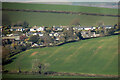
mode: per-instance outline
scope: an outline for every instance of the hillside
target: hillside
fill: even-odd
[[[28,50],[17,55],[13,56],[13,58],[15,58],[12,63],[9,64],[4,66],[4,69],[11,71],[15,71],[19,69],[19,67],[20,67],[22,71],[32,71],[32,65],[35,63],[34,60],[37,60],[42,63],[49,64],[49,66],[48,71],[63,72],[71,72],[78,73],[95,74],[108,74],[117,75],[118,73],[118,36],[110,36],[106,37],[96,38],[85,40],[84,40],[77,42],[70,43],[60,46],[54,47],[50,47],[34,49]]]
[[[37,25],[42,26],[42,25],[46,26],[61,25],[70,25],[73,20],[75,19],[79,19],[79,23],[83,26],[95,26],[100,22],[104,22],[105,25],[113,25],[117,23],[118,23],[118,18],[116,17],[100,16],[84,15],[67,14],[65,14],[51,13],[47,13],[31,12],[22,12],[8,11],[4,11],[2,12],[3,14],[3,24],[14,24],[18,22],[25,21],[27,21],[30,25],[31,26]]]
[[[108,14],[116,14],[117,16],[118,12],[118,9],[104,8],[94,7],[80,6],[66,5],[57,5],[53,4],[55,5],[51,4],[39,4],[25,3],[3,3],[2,6],[2,8],[13,9],[24,9],[39,10],[52,10],[61,11],[65,11],[80,12],[93,13]]]
[[[118,17],[105,16],[89,15],[75,14],[71,14],[49,13],[31,12],[9,11],[2,11],[3,20],[3,24],[7,25],[16,24],[17,22],[21,22],[26,21],[30,24],[30,27],[35,25],[44,26],[42,25],[46,26],[50,26],[57,25],[55,26],[64,25],[70,25],[71,23],[74,19],[78,19],[79,17],[79,23],[83,26],[95,26],[101,22],[102,22],[106,25],[113,25],[117,23],[118,23]],[[49,4],[40,4],[24,3],[3,3],[2,8],[3,6],[3,10],[4,8],[11,9],[22,9],[39,10],[49,10],[64,11],[81,12],[94,13],[111,14],[117,14],[117,9],[104,8],[92,7],[79,6],[65,5],[57,5],[53,4],[55,5]]]

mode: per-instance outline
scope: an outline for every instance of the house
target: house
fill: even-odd
[[[33,35],[37,35],[37,33],[33,33]]]
[[[96,36],[95,32],[87,31],[81,31],[81,34],[83,38],[87,38],[96,37]]]
[[[11,27],[11,29],[9,30],[14,31],[22,31],[26,30],[22,27]]]
[[[40,32],[45,30],[45,27],[44,27],[35,26],[31,28],[30,31],[32,32],[36,32],[36,31]]]
[[[110,29],[114,27],[113,26],[107,25],[105,26],[98,26],[106,29]]]
[[[32,34],[35,35],[43,36],[43,33],[39,32],[35,33]]]
[[[52,32],[48,35],[52,37],[53,35],[54,37],[54,32]]]
[[[73,26],[73,30],[83,30],[85,28],[81,27],[76,27],[78,26],[74,27]]]
[[[38,47],[39,45],[35,43],[30,47]]]
[[[25,34],[27,35],[25,36],[30,36],[34,34],[35,33],[30,32]]]
[[[55,40],[58,41],[61,39],[58,37],[56,37]]]
[[[9,37],[13,36],[13,34],[8,34],[5,36]]]
[[[20,36],[17,34],[11,34],[11,36],[3,37],[3,39],[7,39],[16,40],[20,40]]]
[[[53,31],[62,31],[63,29],[64,28],[60,27],[53,26]]]
[[[91,30],[95,30],[97,28],[95,27],[91,27]]]
[[[38,27],[37,30],[39,32],[46,30],[45,29],[45,27]]]
[[[14,34],[15,40],[20,40],[20,35],[18,34]]]
[[[70,30],[70,27],[68,26],[59,26],[67,30]]]
[[[30,31],[32,32],[36,32],[38,28],[39,27],[35,26],[31,28]]]
[[[92,30],[92,27],[84,27],[84,30]]]
[[[54,33],[54,36],[57,37],[61,34],[58,33]]]

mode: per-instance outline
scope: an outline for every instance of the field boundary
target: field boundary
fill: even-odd
[[[78,12],[74,12],[68,11],[63,11],[49,10],[37,10],[23,9],[11,9],[3,8],[2,11],[15,11],[28,12],[34,12],[47,13],[58,13],[71,14],[83,15],[87,15],[100,16],[105,16],[116,17],[120,17],[120,15],[104,14],[94,13]],[[0,8],[0,10],[1,10],[1,9]]]
[[[46,76],[75,76],[88,77],[96,77],[109,78],[116,78],[120,77],[118,75],[114,75],[100,74],[94,74],[90,73],[92,74],[84,73],[79,73],[65,72],[54,72],[50,71],[49,73],[49,71],[44,73],[42,75]],[[40,74],[37,72],[31,72],[27,71],[23,72],[23,71],[19,73],[18,71],[12,71],[10,72],[5,73],[7,72],[2,73],[5,74],[21,74],[26,75],[24,74],[37,75],[41,75],[41,74]]]

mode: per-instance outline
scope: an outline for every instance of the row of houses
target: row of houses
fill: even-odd
[[[75,30],[93,30],[97,28],[100,29],[98,28],[110,29],[114,27],[110,25],[108,25],[106,26],[92,27],[94,26],[90,27],[80,26],[72,27],[74,31]],[[48,27],[40,26],[35,26],[31,28],[29,28],[30,33],[31,32],[37,32],[35,31],[39,32],[46,31],[44,30]],[[54,31],[62,31],[63,29],[70,30],[71,27],[67,26],[53,26],[52,29]],[[26,30],[22,27],[11,27],[11,29],[9,30],[14,31],[22,31]]]
[[[48,35],[51,37],[55,37],[57,41],[58,39],[59,41],[60,36],[64,36],[63,32],[60,32],[64,29],[69,30],[72,28],[74,30],[82,30],[81,33],[82,37],[84,38],[97,37],[101,35],[99,34],[94,33],[96,32],[90,32],[93,30],[97,28],[98,28],[98,29],[102,27],[102,28],[106,29],[110,29],[114,27],[112,26],[106,26],[92,27],[86,27],[78,26],[74,27],[64,26],[53,26],[52,29],[52,33],[51,31]],[[44,27],[39,26],[35,26],[31,28],[28,29],[30,29],[29,32],[28,32],[24,34],[28,37],[32,35],[39,35],[41,37],[45,35],[46,34],[45,30],[47,27],[42,26]],[[6,37],[10,38],[11,37],[15,39],[16,40],[20,40],[20,35],[16,34],[7,34]],[[26,30],[22,27],[11,27],[11,29],[9,30],[14,31],[22,31]]]

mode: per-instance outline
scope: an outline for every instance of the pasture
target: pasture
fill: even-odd
[[[100,16],[84,15],[67,14],[51,13],[47,13],[31,12],[25,12],[9,11],[4,11],[2,12],[3,16],[3,24],[9,24],[7,25],[18,23],[16,22],[27,21],[29,23],[30,27],[35,26],[33,25],[46,26],[50,26],[57,25],[55,26],[64,25],[70,25],[73,20],[78,19],[79,19],[79,24],[80,22],[81,26],[94,26],[98,25],[98,23],[102,22],[106,25],[113,25],[118,23],[118,18],[116,17]]]
[[[38,10],[52,10],[61,11],[65,11],[80,12],[93,13],[108,14],[116,14],[117,16],[118,12],[118,9],[105,8],[93,7],[82,6],[68,5],[62,5],[48,4],[44,4],[38,3],[40,4],[32,3],[3,3],[2,6],[2,8],[15,9],[23,9]]]
[[[82,40],[77,42],[69,43],[65,44],[61,46],[51,47],[40,48],[27,50],[16,55],[11,58],[15,58],[12,63],[8,64],[2,67],[6,70],[13,71],[17,71],[19,68],[20,67],[22,71],[32,71],[32,65],[35,63],[34,60],[37,60],[42,63],[50,65],[49,66],[47,70],[47,71],[62,72],[76,73],[93,74],[106,74],[117,75],[118,73],[118,37],[117,35],[113,36],[103,37],[98,38],[94,38],[86,40]]]

